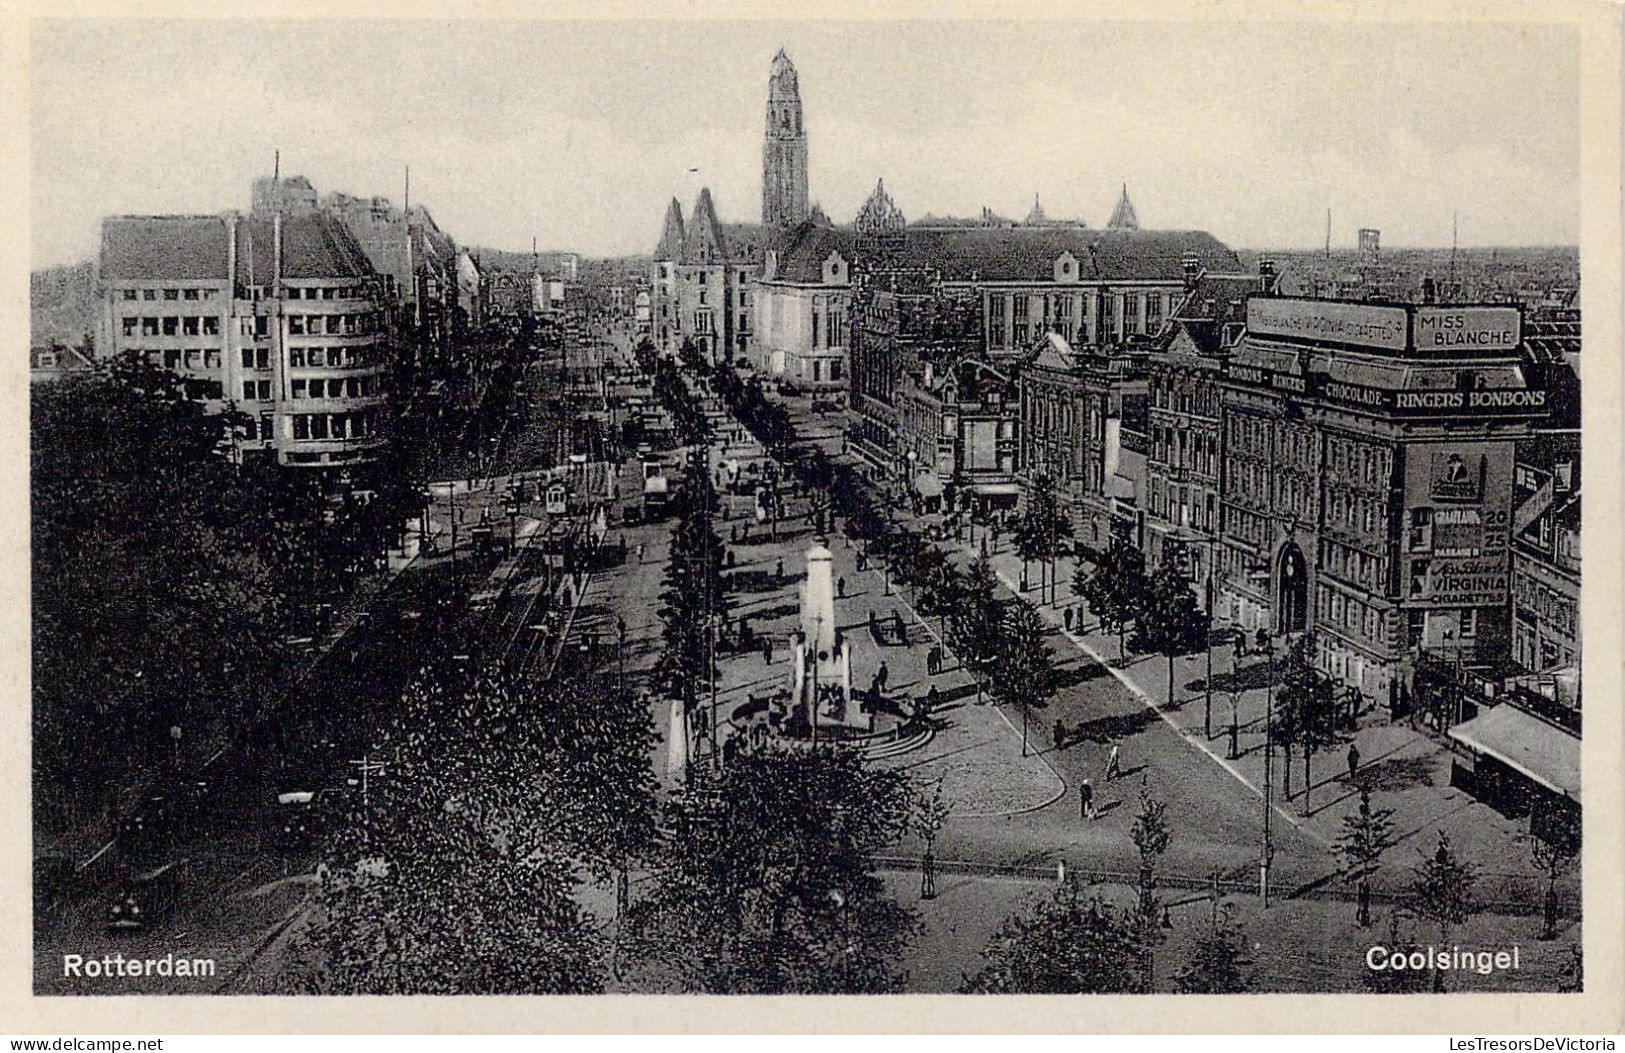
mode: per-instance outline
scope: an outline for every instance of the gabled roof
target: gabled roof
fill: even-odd
[[[694,215],[689,221],[686,235],[682,241],[682,263],[722,263],[728,261],[728,241],[721,231],[721,225],[717,220],[717,208],[710,199],[710,187],[701,187],[699,200],[694,203]]]
[[[225,280],[228,276],[228,243],[226,223],[221,216],[170,215],[166,216],[111,216],[103,220],[100,271],[105,280]]]
[[[681,206],[677,198],[673,197],[669,203],[663,224],[662,232],[654,254],[655,260],[675,260],[681,255],[685,234],[685,229]]]
[[[1065,252],[1077,259],[1080,281],[1183,281],[1185,254],[1193,254],[1201,267],[1217,271],[1235,271],[1241,266],[1234,252],[1207,233],[1199,231],[1098,231],[1068,226],[992,228],[976,227],[908,228],[902,250],[904,266],[934,267],[948,280],[1051,282],[1054,278],[1054,262]]]
[[[1120,198],[1112,213],[1107,225],[1108,229],[1121,230],[1139,230],[1139,224],[1135,210],[1129,199],[1125,182],[1123,186]]]
[[[788,283],[809,284],[821,284],[823,280],[823,265],[832,253],[839,253],[849,264],[853,258],[853,245],[856,235],[852,232],[808,220],[789,230],[780,245],[774,280]]]

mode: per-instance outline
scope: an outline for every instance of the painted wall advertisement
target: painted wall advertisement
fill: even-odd
[[[1466,442],[1459,444],[1431,444],[1405,447],[1405,474],[1407,587],[1404,598],[1444,606],[1487,606],[1505,603],[1510,584],[1509,543],[1513,449],[1511,442],[1480,443]]]
[[[1324,341],[1398,351],[1406,350],[1409,320],[1404,307],[1267,297],[1251,297],[1247,304],[1247,331],[1257,335],[1271,335],[1299,340]]]

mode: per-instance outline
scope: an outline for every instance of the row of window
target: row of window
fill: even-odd
[[[1384,582],[1387,572],[1387,565],[1385,560],[1356,548],[1333,541],[1321,540],[1319,548],[1319,568],[1351,584],[1356,584],[1373,593],[1386,592]]]
[[[127,338],[136,336],[138,329],[140,335],[148,337],[167,336],[217,336],[221,333],[219,315],[189,315],[185,316],[146,316],[142,317],[128,316],[121,319],[122,335]]]
[[[121,291],[121,297],[123,301],[131,302],[139,300],[154,301],[161,299],[167,301],[214,301],[217,297],[219,290],[211,288],[165,288],[160,290],[151,288],[139,290],[126,288]]]
[[[192,349],[180,349],[148,350],[142,352],[149,364],[156,364],[161,354],[164,368],[171,370],[212,370],[218,368],[220,361],[220,351],[216,348],[196,348]]]
[[[286,294],[288,299],[297,300],[301,299],[314,300],[355,299],[363,295],[361,291],[356,289],[336,287],[291,287],[286,287]]]
[[[356,314],[307,315],[291,314],[287,316],[288,330],[289,335],[365,335],[379,331],[382,317],[376,311]]]
[[[319,414],[292,414],[293,437],[297,440],[324,440],[367,437],[377,433],[377,421],[375,412],[371,409],[347,413]]]
[[[363,368],[379,365],[385,358],[382,349],[375,345],[359,346],[290,348],[288,352],[289,364],[292,368]]]
[[[290,394],[293,399],[354,398],[370,397],[380,393],[380,378],[374,374],[362,377],[297,379],[290,380]]]
[[[1355,597],[1348,596],[1327,585],[1321,585],[1317,587],[1316,621],[1321,625],[1337,627],[1350,634],[1356,635],[1373,644],[1379,643],[1383,640],[1381,611]]]

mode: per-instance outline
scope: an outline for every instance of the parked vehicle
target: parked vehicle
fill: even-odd
[[[162,920],[176,904],[181,892],[181,881],[186,860],[174,860],[158,867],[132,876],[117,888],[108,906],[106,928],[111,931],[138,931],[146,929]]]

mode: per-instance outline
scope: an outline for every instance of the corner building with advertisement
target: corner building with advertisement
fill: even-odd
[[[1314,630],[1320,668],[1382,705],[1411,694],[1417,662],[1427,656],[1463,666],[1504,664],[1510,650],[1509,603],[1511,526],[1516,445],[1546,413],[1547,392],[1528,383],[1520,352],[1522,319],[1519,308],[1350,302],[1255,295],[1248,299],[1246,335],[1221,365],[1220,541],[1215,555],[1217,616],[1244,629],[1280,635]]]

